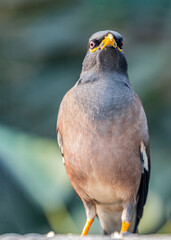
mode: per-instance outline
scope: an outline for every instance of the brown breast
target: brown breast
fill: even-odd
[[[87,115],[77,102],[73,95],[74,88],[72,88],[65,96],[61,104],[58,117],[57,127],[61,134],[63,141],[63,147],[66,170],[72,184],[80,197],[86,199],[94,199],[99,202],[106,202],[110,203],[120,199],[124,200],[136,197],[141,176],[141,164],[139,154],[140,143],[143,138],[145,142],[147,137],[144,130],[146,127],[145,115],[140,100],[136,97],[130,106],[122,113],[115,117],[114,121],[101,119],[95,121]]]

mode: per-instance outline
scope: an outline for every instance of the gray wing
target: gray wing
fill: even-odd
[[[142,217],[145,203],[146,203],[147,196],[148,192],[150,175],[151,169],[150,152],[150,148],[149,143],[146,148],[145,146],[141,141],[140,155],[142,167],[142,173],[141,180],[137,196],[138,202],[137,200],[136,215],[135,224],[133,232],[136,233],[139,222]]]

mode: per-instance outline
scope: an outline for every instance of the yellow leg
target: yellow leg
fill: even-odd
[[[131,223],[127,222],[122,222],[122,226],[121,231],[120,233],[127,232]]]
[[[94,219],[90,218],[91,219],[87,220],[82,232],[81,236],[83,236],[87,235],[92,223],[93,223]]]

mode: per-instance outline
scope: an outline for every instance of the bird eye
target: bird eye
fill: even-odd
[[[90,41],[89,46],[90,49],[93,49],[95,46],[95,42],[94,41]]]
[[[122,50],[123,46],[123,41],[121,40],[118,45],[120,49],[121,48]]]

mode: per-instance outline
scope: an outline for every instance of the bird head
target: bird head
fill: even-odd
[[[83,66],[82,71],[86,71],[94,69],[93,68],[99,71],[114,71],[123,72],[127,73],[127,63],[123,50],[123,37],[118,33],[114,31],[106,30],[108,31],[102,31],[95,33],[90,37],[88,45],[87,53],[83,62]]]

